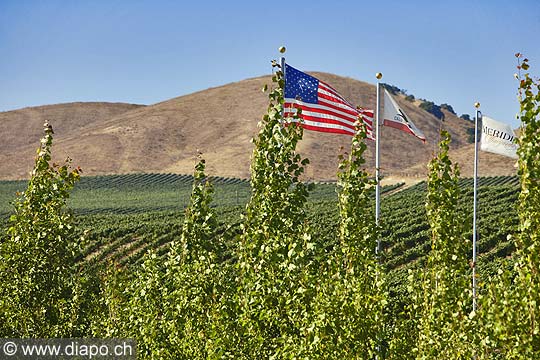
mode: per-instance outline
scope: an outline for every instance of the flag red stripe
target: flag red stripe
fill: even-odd
[[[319,80],[319,84],[322,84],[326,87],[330,89],[336,93],[338,92],[332,87],[332,86],[327,83],[323,81]]]
[[[341,129],[329,128],[322,128],[314,126],[306,125],[302,125],[302,127],[308,130],[323,132],[331,133],[344,134],[349,135],[353,135],[356,133],[353,131],[349,132]]]
[[[340,111],[345,112],[355,117],[356,117],[360,114],[356,109],[352,108],[349,107],[343,104],[334,102],[335,101],[330,101],[326,99],[319,99],[319,105],[324,106],[330,107],[336,110]]]
[[[353,124],[349,122],[330,119],[319,117],[311,116],[303,114],[302,113],[302,118],[306,120],[323,123],[333,124],[337,125],[344,126],[353,130],[353,132],[355,128],[354,124]],[[291,116],[293,114],[291,113],[286,113],[283,115],[287,116]]]
[[[295,103],[292,107],[301,109],[304,111],[316,112],[317,113],[325,114],[337,117],[343,119],[346,121],[353,123],[358,119],[358,115],[359,114],[355,115],[346,116],[337,112],[331,110],[333,110],[334,109],[329,109],[317,107],[312,107],[308,105]]]
[[[354,124],[357,119],[357,117],[354,118],[354,120],[348,117],[343,116],[342,114],[336,113],[330,110],[320,109],[322,108],[311,107],[307,105],[295,103],[285,103],[286,107],[288,104],[289,106],[302,109],[303,111],[307,111],[324,114],[336,117],[342,119],[350,124]],[[371,130],[372,128],[372,120],[358,114],[361,118],[363,122],[367,125],[368,129]],[[295,112],[286,112],[287,116],[293,116]],[[302,114],[303,118],[305,114]],[[305,115],[308,116],[310,115]]]
[[[353,122],[357,119],[360,114],[357,112],[347,111],[344,109],[326,103],[326,102],[322,103],[320,102],[317,104],[306,103],[301,101],[287,101],[289,99],[285,99],[286,101],[284,106],[295,107],[302,107],[310,108],[310,111],[323,111],[321,110],[330,111],[334,114],[333,115],[341,117],[345,119],[348,119]]]
[[[321,89],[327,92],[328,92],[346,103],[348,103],[348,101],[342,96],[333,88],[327,84],[319,80],[319,89]]]
[[[363,110],[359,110],[360,113],[373,119],[374,117],[374,112],[371,110],[365,110],[361,109]]]
[[[342,126],[352,130],[350,130],[350,134],[354,136],[355,126],[349,122],[342,121],[331,119],[321,118],[323,117],[309,116],[304,113],[300,116],[303,120],[308,121],[321,123],[321,124],[324,129],[324,123],[329,124]],[[366,125],[367,138],[374,140],[375,138],[371,127]],[[284,112],[284,117],[292,117],[296,114],[292,112]],[[308,125],[302,122],[302,126],[306,128],[313,125]],[[323,129],[318,131],[324,131]]]
[[[311,125],[302,124],[302,128],[309,130],[322,132],[333,133],[344,134],[352,136],[356,134],[354,131],[350,132],[342,129],[329,128],[313,126]],[[375,140],[373,136],[368,133],[368,135],[367,139],[371,140]]]
[[[319,80],[319,89],[325,90],[325,91],[329,92],[337,98],[339,99],[345,104],[354,109],[356,108],[340,94],[331,86]]]
[[[350,107],[345,108],[337,106],[333,104],[323,100],[324,101],[319,100],[319,105],[323,105],[329,107],[330,107],[336,110],[345,112],[356,117],[361,113],[355,109],[351,109]]]
[[[333,120],[309,116],[302,116],[302,120],[321,124],[320,129],[335,129],[332,127],[327,127],[323,124],[335,125],[347,128],[351,130],[341,129],[344,131],[350,131],[342,133],[348,133],[354,135],[355,131],[356,131],[355,127],[338,121]],[[373,132],[368,128],[366,132],[367,134],[367,138],[371,140],[375,140]],[[312,124],[307,124],[301,121],[302,126],[307,129],[316,126]],[[292,113],[285,113],[284,116],[290,116]],[[324,130],[318,130],[321,131],[326,131]]]
[[[351,129],[343,124],[326,123],[319,121],[313,121],[309,119],[293,119],[285,125],[295,123],[300,123],[304,127],[316,127],[322,129],[337,129],[354,135],[356,129]],[[372,133],[368,131],[369,138],[372,139]]]
[[[318,98],[321,99],[321,98],[332,102],[343,104],[352,109],[355,109],[351,105],[341,99],[334,97],[329,96],[320,92],[318,92]]]
[[[383,124],[385,126],[397,129],[408,133],[413,135],[421,140],[425,142],[425,138],[420,137],[415,134],[407,125],[400,122],[393,121],[386,119],[384,119]]]

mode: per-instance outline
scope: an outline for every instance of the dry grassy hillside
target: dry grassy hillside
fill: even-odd
[[[478,162],[478,176],[485,176],[510,175],[516,175],[517,171],[516,164],[517,160],[500,155],[482,151],[479,151]],[[474,169],[474,144],[466,144],[468,145],[450,151],[450,157],[453,162],[459,164],[461,177],[472,177]],[[403,173],[406,177],[409,174],[413,176],[424,177],[427,173],[427,164],[417,164],[410,168],[405,170]]]
[[[0,124],[8,130],[8,141],[0,145],[0,178],[25,178],[30,169],[44,118],[49,119],[57,134],[55,149],[58,159],[68,156],[88,174],[127,173],[134,172],[159,172],[192,173],[196,152],[201,150],[207,160],[210,175],[248,177],[252,147],[250,140],[257,133],[257,124],[266,110],[267,98],[261,91],[262,85],[271,83],[269,75],[209,89],[148,106],[122,104],[80,103],[55,105],[0,113]],[[387,175],[413,171],[418,174],[424,174],[423,165],[431,158],[437,140],[440,121],[399,95],[396,99],[429,140],[425,144],[412,136],[391,128],[383,128],[381,140],[382,147],[381,164],[383,172]],[[300,152],[311,159],[311,163],[307,169],[307,178],[321,180],[335,179],[339,148],[349,149],[350,136],[305,131],[305,137],[300,146]],[[325,73],[312,74],[331,84],[345,97],[355,104],[371,108],[375,107],[375,86],[356,80]],[[455,149],[466,145],[466,128],[472,124],[447,113],[444,126],[453,135]],[[373,170],[374,160],[374,142],[368,141],[368,166]]]
[[[0,112],[0,124],[2,127],[2,140],[0,143],[0,153],[4,153],[22,147],[30,145],[36,147],[42,134],[42,125],[45,120],[49,120],[55,124],[55,131],[57,138],[61,139],[71,136],[76,136],[79,130],[90,124],[118,115],[141,106],[137,105],[121,103],[87,102],[86,103],[77,102],[71,103],[24,108],[19,110]]]

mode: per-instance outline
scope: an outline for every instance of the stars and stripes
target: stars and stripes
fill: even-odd
[[[337,91],[327,84],[286,64],[285,65],[285,93],[284,116],[285,118],[294,116],[298,108],[302,110],[300,116],[302,120],[301,124],[305,129],[317,131],[353,135],[355,134],[355,123],[360,115],[366,126],[367,138],[374,140],[373,125],[373,111],[367,110],[357,109],[340,95]]]

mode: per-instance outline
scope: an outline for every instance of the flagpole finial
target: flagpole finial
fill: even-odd
[[[284,53],[286,52],[286,48],[285,46],[281,46],[280,48],[279,46],[279,52],[283,54]]]
[[[379,81],[383,76],[383,74],[379,72],[375,74],[375,76]]]
[[[478,108],[476,109],[480,108],[480,103],[479,102],[475,102],[474,106],[476,107],[474,108]]]

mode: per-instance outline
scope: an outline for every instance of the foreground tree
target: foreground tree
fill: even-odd
[[[9,237],[4,243],[0,244],[0,278],[2,282],[0,289],[0,327],[4,337],[58,337],[80,335],[79,329],[81,312],[80,303],[76,295],[81,288],[77,280],[78,270],[75,265],[80,244],[73,225],[73,217],[66,207],[66,201],[74,185],[80,177],[80,169],[70,169],[69,158],[63,166],[50,165],[53,136],[52,126],[47,121],[44,125],[44,133],[27,188],[14,202],[15,212],[10,218],[10,226],[7,232]]]
[[[306,223],[305,206],[309,188],[298,179],[308,161],[296,153],[296,146],[303,133],[302,127],[294,125],[284,126],[284,120],[282,116],[284,100],[284,77],[278,64],[273,63],[278,69],[272,79],[277,86],[269,94],[270,102],[267,113],[260,124],[259,136],[254,139],[254,148],[251,167],[251,180],[252,196],[246,209],[238,253],[239,292],[237,301],[241,328],[237,335],[236,346],[243,356],[250,358],[283,358],[301,354],[303,350],[301,344],[310,334],[304,323],[310,307],[313,288],[309,270],[310,257],[313,247]]]
[[[414,352],[417,359],[471,359],[474,354],[473,340],[469,332],[470,319],[476,317],[471,311],[472,296],[470,289],[470,268],[468,263],[469,241],[464,237],[466,221],[458,210],[460,190],[458,185],[459,175],[459,168],[452,163],[448,156],[450,136],[446,131],[442,131],[438,155],[429,163],[428,190],[426,209],[431,231],[431,250],[428,256],[425,269],[421,269],[419,278],[421,286],[416,288],[413,305],[418,335]]]
[[[189,206],[185,209],[185,215],[181,238],[177,241],[172,242],[164,262],[152,251],[146,254],[142,267],[132,274],[125,275],[123,270],[112,267],[105,279],[104,294],[104,303],[109,312],[109,317],[97,328],[99,336],[130,337],[137,339],[138,355],[145,359],[176,359],[183,358],[196,359],[219,358],[226,356],[227,350],[222,340],[225,336],[222,309],[223,299],[229,292],[230,278],[225,276],[228,266],[219,266],[218,261],[221,255],[221,243],[215,233],[217,222],[211,205],[213,189],[205,174],[205,161],[201,159],[195,167],[194,182]]]
[[[540,357],[540,325],[538,321],[540,315],[540,161],[540,81],[526,72],[520,79],[519,92],[521,128],[518,140],[518,172],[521,188],[518,205],[519,223],[518,233],[514,236],[516,251],[513,256],[514,266],[512,271],[501,269],[497,278],[483,302],[485,310],[484,320],[486,333],[482,340],[485,358],[493,358],[499,353],[506,359],[535,359]],[[521,54],[517,54],[519,72],[529,70],[529,59],[523,59]]]
[[[180,242],[174,242],[171,246],[165,266],[164,293],[164,303],[171,307],[165,316],[169,325],[167,329],[168,339],[171,349],[172,358],[208,359],[225,357],[228,350],[222,338],[227,335],[226,322],[228,309],[223,307],[230,292],[231,279],[226,276],[229,267],[225,264],[220,264],[222,249],[220,237],[215,234],[217,223],[214,211],[211,207],[213,187],[205,175],[205,162],[202,158],[195,167],[194,182],[189,206],[186,210],[183,228]]]
[[[352,141],[350,154],[340,162],[338,175],[339,203],[340,220],[339,225],[338,241],[332,253],[324,263],[319,272],[317,295],[314,306],[312,324],[315,330],[312,356],[319,358],[336,359],[369,359],[382,354],[381,350],[382,330],[384,326],[383,310],[386,299],[384,291],[384,275],[378,262],[375,251],[377,244],[378,232],[373,214],[373,200],[371,192],[374,184],[364,168],[365,162],[363,155],[367,147],[363,140],[366,138],[365,127],[359,120],[357,124],[357,132]]]

